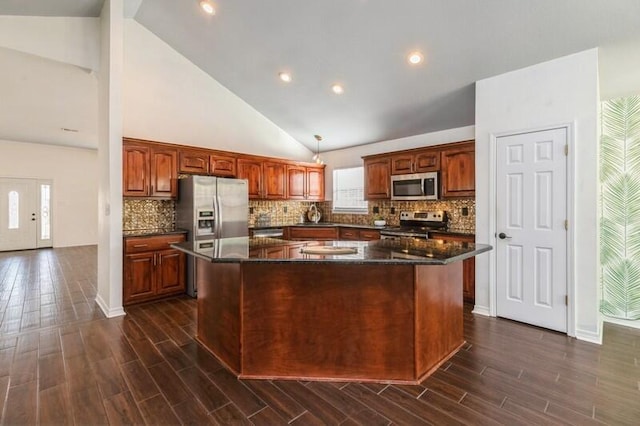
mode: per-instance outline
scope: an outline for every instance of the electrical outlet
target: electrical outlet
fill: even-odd
[[[254,214],[254,209],[253,207],[249,207],[249,214]]]
[[[395,207],[391,207],[390,210],[390,214],[392,214],[392,215],[396,213],[396,211]]]
[[[469,212],[468,207],[464,207],[462,208],[461,209],[461,215],[464,216],[468,216]]]
[[[379,208],[378,206],[374,206],[372,210],[373,214],[379,214]]]
[[[288,210],[288,207],[287,206],[283,206],[283,213],[284,213],[286,214]]]

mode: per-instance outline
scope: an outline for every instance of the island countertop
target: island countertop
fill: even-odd
[[[462,242],[444,242],[440,240],[405,239],[386,239],[370,241],[295,241],[267,238],[237,237],[173,244],[172,247],[186,253],[212,262],[221,263],[267,262],[274,263],[341,263],[361,264],[365,263],[386,264],[404,264],[443,265],[463,260],[491,250],[491,245]],[[304,251],[317,249],[329,251],[327,254],[311,254]],[[355,253],[343,254],[334,254],[330,251],[352,249]]]

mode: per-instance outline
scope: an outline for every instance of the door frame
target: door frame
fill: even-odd
[[[36,230],[36,236],[35,247],[32,249],[48,248],[53,248],[54,226],[53,220],[54,200],[55,195],[54,192],[54,180],[49,178],[26,177],[20,176],[21,177],[0,175],[0,179],[8,179],[27,180],[35,182],[36,200],[36,213],[37,217]],[[41,184],[48,184],[50,187],[50,208],[49,212],[50,230],[50,236],[49,240],[41,240],[41,228],[42,224],[40,215],[41,211]]]
[[[567,308],[567,335],[575,337],[576,325],[575,311],[576,289],[574,268],[575,264],[574,256],[575,200],[575,122],[538,127],[521,130],[490,133],[489,156],[490,154],[489,175],[489,242],[497,248],[497,146],[498,138],[558,129],[565,129],[567,137],[568,153],[566,157],[566,198],[567,218],[569,225],[566,234],[566,242],[567,258],[566,262],[568,303]],[[489,314],[493,317],[497,317],[497,251],[492,249],[489,253]]]

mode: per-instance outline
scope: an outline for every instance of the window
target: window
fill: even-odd
[[[364,167],[352,167],[354,168],[335,169],[333,172],[333,213],[357,213],[364,214],[368,213],[368,203],[364,199]]]
[[[9,218],[8,229],[19,229],[19,195],[17,191],[10,191],[8,194],[8,214]]]
[[[41,236],[40,237],[41,240],[50,240],[50,184],[41,184],[40,187],[40,229]]]

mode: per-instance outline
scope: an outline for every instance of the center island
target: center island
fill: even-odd
[[[454,354],[464,344],[463,327],[462,260],[490,250],[490,245],[413,239],[362,241],[290,241],[277,239],[241,237],[181,243],[171,246],[196,257],[197,311],[197,340],[205,346],[239,378],[353,381],[414,384],[420,382]]]

